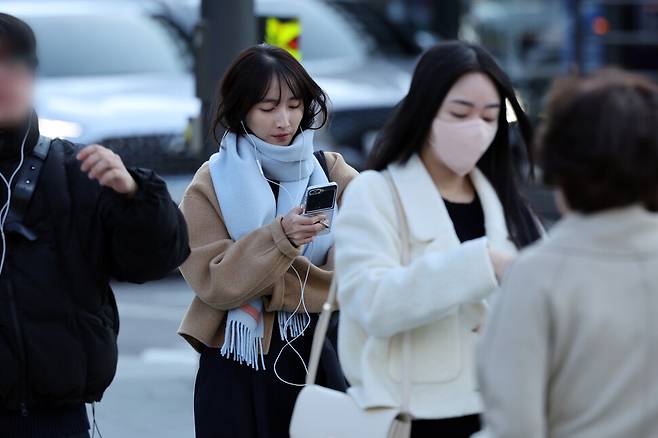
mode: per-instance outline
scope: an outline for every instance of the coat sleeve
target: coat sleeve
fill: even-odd
[[[343,201],[343,207],[336,226],[336,261],[340,309],[359,323],[370,335],[377,337],[387,337],[422,326],[444,317],[462,303],[481,301],[498,285],[488,255],[486,238],[467,242],[452,250],[428,252],[415,258],[409,266],[402,266],[400,262],[401,245],[392,196],[384,177],[374,172],[367,172],[356,178],[348,189]]]
[[[234,242],[230,237],[219,212],[204,193],[191,187],[181,204],[181,208],[189,227],[190,235],[191,255],[181,267],[181,271],[186,280],[201,300],[210,306],[220,310],[229,310],[243,305],[259,296],[271,295],[273,284],[283,279],[284,274],[288,271],[294,260],[301,252],[301,248],[295,248],[284,233],[281,223],[281,217],[277,217],[273,222],[253,231]]]
[[[174,271],[188,256],[189,250],[187,229],[184,220],[177,207],[170,197],[165,183],[153,172],[142,169],[130,170],[138,185],[138,191],[131,200],[107,188],[101,190],[101,216],[108,246],[110,265],[110,274],[118,280],[140,283],[161,278]]]
[[[546,293],[537,287],[539,280],[533,273],[539,272],[520,260],[511,268],[503,283],[503,287],[488,321],[478,346],[477,363],[477,372],[484,405],[486,429],[490,438],[520,438],[533,437],[542,438],[547,436],[546,405],[549,374],[549,341],[551,318]]]

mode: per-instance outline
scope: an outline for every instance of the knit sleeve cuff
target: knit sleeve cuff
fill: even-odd
[[[302,247],[296,248],[290,241],[286,235],[283,229],[282,222],[282,217],[278,215],[270,225],[270,229],[271,231],[273,240],[277,248],[286,256],[291,259],[294,259],[302,253]]]

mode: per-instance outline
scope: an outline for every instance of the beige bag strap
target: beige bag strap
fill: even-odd
[[[337,283],[334,275],[327,298],[315,330],[306,380],[307,385],[315,384],[322,348],[333,311],[337,309]],[[409,228],[400,197],[390,174],[387,170],[382,173],[390,187],[394,201],[397,219],[399,226],[401,246],[401,263],[404,267],[411,262],[411,249],[409,233]],[[409,416],[409,406],[411,394],[411,384],[409,371],[411,366],[411,333],[407,330],[403,335],[403,360],[402,397],[401,413]]]
[[[401,254],[400,259],[403,266],[409,265],[411,261],[411,249],[410,230],[399,193],[395,185],[392,177],[389,171],[385,170],[383,174],[389,185],[393,196],[399,230],[401,249],[400,247]],[[410,418],[411,383],[410,370],[412,362],[412,358],[411,331],[406,331],[402,334],[403,338],[403,353],[402,376],[402,398],[401,413]]]
[[[323,306],[314,334],[311,352],[306,379],[306,384],[309,385],[315,384],[319,363],[324,342],[330,321],[331,316],[333,312],[337,307],[337,288],[335,278],[331,285],[327,299]]]

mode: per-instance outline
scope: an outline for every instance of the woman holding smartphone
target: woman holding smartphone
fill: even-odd
[[[479,430],[481,405],[474,377],[474,346],[490,300],[507,266],[517,250],[537,240],[541,229],[519,192],[508,133],[507,106],[511,105],[526,144],[530,143],[531,130],[508,79],[489,54],[478,46],[452,41],[428,49],[417,65],[409,92],[381,132],[372,151],[369,170],[354,180],[346,194],[336,228],[336,258],[339,301],[341,305],[339,343],[340,359],[351,386],[349,392],[361,407],[400,406],[403,402],[402,380],[405,372],[411,380],[410,408],[413,437],[468,437]],[[409,227],[411,263],[402,265],[401,226]],[[403,333],[410,333],[411,365],[403,370]],[[397,222],[395,199],[399,199],[407,224]]]
[[[223,78],[218,95],[214,129],[220,148],[198,171],[185,194],[181,207],[189,228],[192,254],[180,270],[196,294],[178,331],[201,355],[195,390],[195,422],[197,438],[232,437],[258,438],[287,436],[289,423],[296,397],[305,379],[305,363],[309,357],[314,323],[328,292],[333,270],[333,232],[326,229],[326,215],[306,216],[300,207],[308,187],[336,183],[339,202],[346,186],[356,173],[337,153],[314,154],[313,130],[323,126],[327,118],[326,95],[296,60],[284,50],[266,45],[259,45],[246,50],[238,56]],[[325,343],[323,377],[325,385],[340,389],[345,386],[334,348]]]

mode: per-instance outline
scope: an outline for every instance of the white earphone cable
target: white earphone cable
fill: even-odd
[[[0,171],[0,177],[7,189],[7,199],[0,211],[0,238],[2,242],[2,249],[0,257],[0,274],[2,273],[6,257],[6,251],[7,247],[6,238],[4,230],[4,226],[10,209],[12,193],[12,187],[13,181],[24,163],[25,155],[25,146],[31,127],[32,121],[31,118],[28,122],[27,129],[22,141],[20,148],[20,157],[19,164],[12,173],[8,181]]]
[[[286,339],[286,342],[279,352],[274,362],[273,369],[276,377],[282,382],[289,385],[302,387],[306,385],[304,384],[289,382],[281,377],[278,373],[277,368],[278,361],[286,347],[290,347],[300,360],[304,368],[306,374],[308,374],[308,369],[304,359],[301,354],[292,344],[296,340],[302,336],[310,325],[311,319],[304,300],[304,294],[311,267],[310,262],[303,282],[298,271],[291,264],[291,267],[298,279],[300,286],[300,300],[295,309],[286,320],[282,330],[285,335],[287,332],[289,323],[297,313],[301,307],[304,311],[305,321],[303,328],[296,336],[291,339]],[[289,190],[281,184],[268,178],[264,173],[259,155],[262,155],[256,144],[250,136],[242,120],[241,124],[247,138],[252,145],[256,155],[256,159],[261,175],[266,181],[283,189],[289,198],[291,206],[296,204]],[[298,161],[299,180],[301,180],[302,171],[302,154]],[[300,154],[304,153],[305,137],[303,129],[300,127],[303,143]],[[313,250],[312,241],[308,246],[310,250],[309,261]]]
[[[294,341],[303,336],[306,330],[310,326],[311,318],[304,300],[304,293],[310,272],[310,261],[309,263],[304,281],[302,282],[301,277],[295,267],[291,265],[292,268],[300,282],[300,301],[294,311],[286,321],[284,325],[284,332],[286,331],[288,325],[301,306],[304,310],[305,322],[303,327],[299,334],[290,340],[286,340],[286,344],[281,349],[278,354],[273,366],[273,369],[276,376],[282,382],[292,386],[304,387],[307,384],[302,384],[290,382],[284,379],[278,374],[277,367],[278,361],[286,347],[290,347],[299,358],[304,368],[306,374],[308,374],[308,368],[301,354],[292,344]]]

